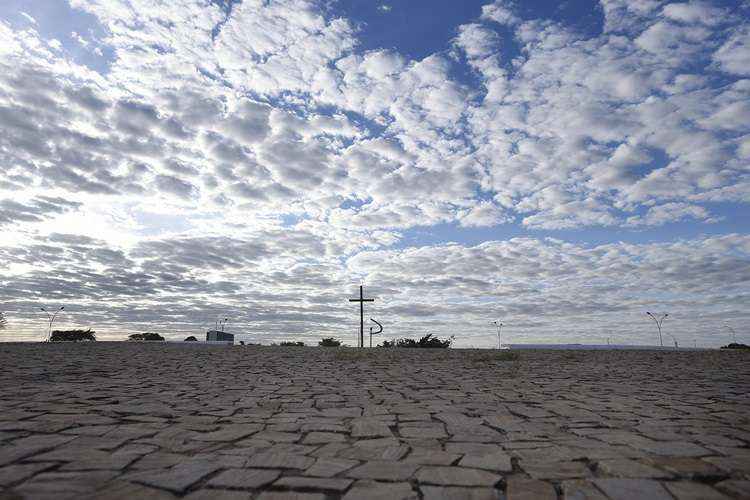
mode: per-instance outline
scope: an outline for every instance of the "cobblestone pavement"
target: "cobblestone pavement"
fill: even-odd
[[[734,352],[524,351],[515,360],[497,351],[381,350],[107,343],[91,344],[0,344],[0,499],[130,498],[247,499],[511,499],[703,499],[750,498],[750,355]]]

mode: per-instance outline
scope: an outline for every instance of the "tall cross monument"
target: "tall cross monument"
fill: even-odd
[[[363,295],[363,287],[364,286],[360,285],[359,290],[359,298],[353,299],[349,299],[350,302],[360,302],[360,332],[359,347],[364,347],[364,302],[374,302],[375,299],[365,299]]]

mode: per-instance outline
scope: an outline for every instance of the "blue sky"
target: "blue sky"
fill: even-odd
[[[3,231],[0,308],[10,319],[6,339],[37,339],[43,320],[35,313],[40,305],[66,304],[65,324],[93,326],[107,339],[153,328],[174,338],[197,333],[220,317],[231,317],[233,328],[267,342],[332,334],[352,342],[358,321],[345,299],[362,282],[379,298],[372,313],[383,319],[387,337],[460,333],[456,345],[490,346],[494,342],[489,320],[503,318],[511,340],[541,342],[604,342],[603,332],[624,344],[654,342],[644,310],[669,311],[672,333],[686,342],[713,345],[726,341],[715,326],[725,322],[739,330],[746,321],[750,276],[750,98],[750,4],[725,1],[606,0],[585,2],[292,0],[178,1],[160,5],[134,0],[8,1],[0,11],[0,169],[0,225]]]

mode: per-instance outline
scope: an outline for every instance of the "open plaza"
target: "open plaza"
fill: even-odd
[[[707,351],[599,351],[315,348],[296,347],[222,346],[199,344],[101,342],[0,345],[0,499],[132,498],[245,499],[540,499],[722,499],[750,497],[750,364],[747,352]]]

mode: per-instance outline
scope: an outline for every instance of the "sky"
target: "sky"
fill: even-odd
[[[92,327],[101,340],[119,340],[135,332],[154,331],[174,340],[201,334],[226,317],[226,329],[263,343],[334,336],[354,346],[359,328],[358,305],[349,302],[362,283],[369,298],[365,313],[385,326],[378,340],[426,335],[455,336],[455,347],[492,347],[498,342],[492,321],[502,321],[505,342],[658,344],[657,328],[645,312],[668,313],[663,341],[684,346],[717,346],[748,338],[750,288],[750,1],[575,0],[569,2],[484,0],[4,0],[0,12],[0,309],[9,321],[0,341],[43,340],[48,326],[44,311],[64,307],[55,328]]]

